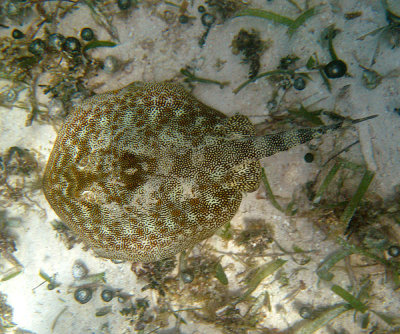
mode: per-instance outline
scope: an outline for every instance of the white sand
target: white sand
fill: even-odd
[[[368,90],[362,85],[360,64],[368,67],[378,39],[372,35],[361,41],[357,40],[361,35],[387,24],[382,6],[375,0],[310,1],[311,4],[322,4],[320,13],[311,19],[289,40],[285,27],[262,19],[243,17],[229,20],[212,28],[204,47],[199,49],[198,41],[205,29],[201,24],[196,7],[202,3],[198,1],[188,9],[190,15],[197,18],[189,24],[168,24],[160,18],[165,10],[177,12],[176,8],[163,4],[150,6],[150,1],[145,1],[125,18],[115,15],[112,22],[118,31],[121,42],[117,47],[93,50],[93,57],[103,58],[107,55],[113,55],[123,61],[131,61],[123,70],[112,75],[102,73],[90,83],[103,83],[98,92],[121,87],[135,80],[163,80],[177,77],[180,68],[191,65],[199,76],[230,82],[230,86],[221,90],[216,86],[196,83],[193,94],[201,100],[229,115],[239,112],[249,116],[254,123],[262,122],[268,115],[266,104],[270,100],[273,87],[267,80],[261,79],[235,95],[231,91],[246,79],[248,66],[241,64],[241,58],[232,54],[230,46],[232,39],[241,28],[259,30],[263,40],[273,40],[272,46],[263,54],[261,72],[276,69],[280,58],[293,53],[301,58],[298,64],[303,64],[316,51],[322,64],[330,60],[328,52],[318,44],[320,32],[331,23],[342,31],[333,41],[339,57],[346,61],[350,77],[332,80],[332,93],[328,92],[319,75],[315,73],[304,91],[290,91],[285,98],[284,107],[302,102],[307,106],[320,99],[324,99],[312,108],[330,110],[355,119],[378,113],[380,117],[357,126],[357,130],[343,136],[336,147],[334,135],[324,139],[314,164],[304,163],[303,155],[310,150],[305,145],[263,160],[272,188],[277,195],[287,200],[308,181],[313,180],[319,169],[318,164],[354,140],[352,133],[359,136],[360,142],[345,157],[359,163],[364,161],[376,174],[370,189],[385,199],[393,196],[394,186],[400,184],[400,115],[392,110],[400,106],[399,91],[399,77],[386,78],[375,90]],[[92,300],[83,306],[75,302],[69,285],[73,283],[71,268],[75,260],[82,259],[93,273],[106,271],[107,284],[139,298],[148,297],[152,306],[156,304],[157,294],[149,291],[141,292],[142,282],[138,282],[128,263],[118,264],[96,257],[78,245],[68,251],[48,222],[57,218],[44,199],[42,192],[38,191],[30,195],[44,210],[32,204],[27,208],[18,203],[10,203],[6,210],[11,217],[21,217],[21,224],[13,229],[18,235],[16,257],[24,267],[24,272],[16,277],[0,284],[0,290],[8,295],[8,303],[14,307],[14,321],[20,327],[39,334],[56,333],[134,333],[133,326],[117,312],[122,308],[116,299],[111,302],[113,312],[103,317],[95,317],[96,309],[105,305],[99,296],[101,289],[97,289]],[[275,238],[284,248],[291,249],[292,245],[318,250],[304,271],[292,275],[288,286],[281,288],[278,282],[259,287],[253,294],[257,296],[267,288],[271,296],[272,312],[266,311],[263,325],[270,328],[286,329],[300,319],[293,300],[284,298],[299,288],[300,280],[305,283],[306,289],[298,293],[294,300],[316,306],[331,305],[342,300],[329,290],[329,285],[323,282],[317,286],[316,267],[323,258],[337,247],[333,242],[324,240],[325,236],[304,218],[288,218],[272,207],[268,200],[261,198],[264,191],[260,190],[256,193],[246,195],[241,207],[231,225],[240,229],[245,219],[260,218],[275,226]],[[53,127],[35,122],[29,127],[25,126],[26,112],[15,108],[11,110],[0,107],[0,151],[4,152],[11,146],[20,146],[37,152],[40,164],[44,165],[56,136]],[[77,36],[84,26],[92,27],[100,40],[109,40],[109,35],[91,19],[88,9],[83,4],[81,9],[66,18],[58,30],[65,35]],[[387,42],[383,42],[374,70],[384,75],[400,68],[399,48],[392,50]],[[296,9],[286,1],[272,1],[254,0],[251,7],[262,8],[293,17],[298,15]],[[219,329],[192,320],[183,314],[188,323],[180,326],[182,333],[218,333]],[[334,322],[331,328],[345,328],[348,333],[361,333],[360,325],[353,323],[352,312],[348,312]],[[45,284],[33,290],[43,281],[39,276],[39,269],[51,275],[56,274],[61,286],[55,291],[48,291]],[[244,250],[230,242],[226,244],[215,235],[207,243],[223,251],[240,252]],[[398,294],[382,300],[379,310],[391,309],[399,300]],[[245,268],[226,255],[222,260],[223,267],[233,262],[236,274]],[[348,288],[349,280],[344,271],[335,278],[335,283]],[[390,295],[390,288],[379,284],[373,289],[382,296]],[[362,11],[362,16],[352,20],[345,20],[342,13]],[[290,260],[285,267],[286,273],[291,274],[298,266]],[[228,272],[231,286],[239,286],[233,270]],[[52,331],[53,321],[63,308],[67,308]],[[341,89],[349,84],[348,93],[343,99],[338,97]],[[169,328],[174,328],[175,318],[171,316]],[[108,322],[109,331],[100,328]],[[222,68],[215,68],[218,61],[223,63]],[[191,305],[173,305],[177,309]],[[332,333],[328,328],[318,333]],[[280,252],[275,245],[271,251]],[[175,328],[168,333],[178,333]]]

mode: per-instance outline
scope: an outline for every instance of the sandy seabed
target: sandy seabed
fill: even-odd
[[[283,111],[301,103],[312,110],[322,109],[332,111],[346,117],[359,118],[375,114],[380,116],[338,136],[329,136],[319,141],[317,150],[311,145],[304,145],[262,160],[272,188],[277,198],[287,202],[310,181],[314,180],[324,161],[338,151],[358,138],[359,142],[341,157],[368,167],[375,175],[369,191],[381,199],[390,200],[395,194],[395,186],[400,184],[400,137],[399,90],[400,48],[391,48],[388,40],[382,40],[375,65],[370,66],[379,38],[371,35],[360,41],[360,36],[388,24],[381,1],[368,0],[362,1],[352,0],[308,1],[309,6],[320,5],[318,12],[289,37],[285,26],[267,20],[247,16],[218,21],[210,30],[204,46],[199,47],[199,40],[206,30],[201,22],[197,7],[205,3],[195,0],[188,4],[187,13],[191,18],[187,24],[178,23],[179,9],[161,1],[143,1],[124,15],[119,15],[117,5],[111,22],[118,32],[120,41],[115,48],[99,48],[91,51],[92,57],[98,59],[113,55],[125,65],[118,71],[109,75],[102,71],[87,84],[98,92],[119,88],[133,81],[183,80],[179,70],[189,65],[201,77],[230,82],[223,90],[216,85],[194,83],[193,93],[198,99],[228,115],[239,113],[247,115],[255,125],[271,118],[268,104],[277,85],[261,78],[234,95],[233,90],[247,79],[248,66],[242,63],[241,56],[232,54],[231,41],[241,28],[258,30],[262,40],[268,41],[269,46],[261,56],[261,72],[276,69],[282,57],[295,54],[299,57],[298,63],[301,68],[310,56],[317,53],[321,64],[331,61],[328,50],[320,42],[320,33],[333,23],[340,32],[334,40],[336,54],[348,64],[348,75],[331,81],[332,91],[328,91],[317,71],[311,74],[312,79],[302,91],[291,89],[286,93],[279,107]],[[130,317],[121,315],[119,311],[125,306],[115,298],[108,304],[100,299],[101,286],[95,289],[92,300],[83,306],[74,301],[72,267],[76,260],[82,260],[92,273],[106,272],[106,285],[133,296],[132,300],[146,297],[150,306],[148,312],[154,315],[160,312],[158,291],[149,289],[141,291],[146,283],[136,277],[129,263],[115,263],[95,256],[79,244],[68,250],[49,222],[57,218],[46,201],[42,191],[31,192],[28,205],[1,199],[8,216],[17,222],[10,227],[17,236],[15,256],[24,268],[21,274],[0,284],[0,292],[7,294],[7,303],[14,308],[13,322],[20,327],[35,333],[136,333],[135,326]],[[299,266],[287,255],[284,270],[290,281],[284,287],[276,277],[266,278],[253,294],[256,298],[268,290],[271,307],[262,306],[258,326],[284,331],[300,320],[298,305],[327,306],[343,301],[329,289],[331,283],[319,282],[315,272],[320,262],[339,246],[306,217],[286,217],[266,199],[264,187],[256,192],[246,195],[238,212],[231,224],[233,229],[242,230],[248,221],[263,221],[274,227],[274,239],[285,249],[292,249],[293,245],[312,251],[311,261],[299,271]],[[14,145],[35,152],[40,166],[44,166],[56,137],[56,126],[39,122],[26,126],[27,110],[0,107],[0,151],[5,152]],[[241,253],[247,250],[232,241],[225,241],[218,236],[214,236],[192,251],[200,255],[203,247],[216,251],[229,280],[228,291],[237,291],[243,284],[237,274],[249,269],[236,258],[222,253]],[[230,331],[180,312],[185,324],[171,314],[167,316],[162,329],[147,323],[143,333],[221,333]],[[78,36],[83,27],[95,29],[98,40],[111,40],[108,32],[94,21],[87,6],[83,5],[61,21],[57,31],[67,36]],[[379,310],[400,314],[400,294],[387,286],[382,268],[371,275],[375,285],[373,291],[381,299],[374,302]],[[366,333],[353,318],[353,312],[347,312],[317,333]],[[288,1],[271,1],[253,0],[250,7],[264,9],[290,17],[298,17],[299,11]],[[383,75],[383,81],[374,89],[367,89],[362,81],[363,71],[360,64]],[[346,288],[353,282],[343,267],[335,275],[334,283]],[[39,275],[40,270],[55,277],[61,285],[49,291]],[[181,299],[169,299],[170,306],[175,310],[199,306],[186,303]],[[309,165],[302,157],[312,149],[316,161]],[[94,315],[103,306],[111,306],[111,312],[101,317]],[[346,20],[345,13],[361,12],[359,17]],[[389,331],[380,319],[371,317],[371,327],[375,322]],[[270,253],[282,252],[276,243],[270,246]],[[238,304],[238,310],[243,317],[246,312],[246,306]],[[12,31],[12,27],[0,31],[4,37]],[[253,329],[248,333],[270,333],[259,329]],[[45,96],[39,91],[39,100],[48,103]],[[272,257],[263,257],[260,263],[270,261]],[[172,13],[169,19],[165,19],[165,11]],[[3,259],[5,269],[10,265]],[[394,229],[393,234],[399,236],[399,231]],[[297,1],[304,8],[305,2]],[[10,84],[4,80],[0,84]]]

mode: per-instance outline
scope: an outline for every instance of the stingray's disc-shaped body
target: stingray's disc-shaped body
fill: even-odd
[[[59,133],[47,165],[44,177],[44,192],[51,206],[63,221],[99,255],[108,258],[147,262],[169,257],[211,236],[220,227],[232,219],[239,207],[243,193],[257,189],[260,178],[260,166],[258,160],[240,161],[231,155],[243,155],[243,147],[224,148],[225,143],[236,138],[250,138],[254,136],[254,129],[247,117],[238,115],[228,119],[224,114],[201,103],[179,85],[168,83],[147,83],[135,82],[122,89],[94,96],[73,109]]]
[[[135,82],[122,89],[94,96],[74,108],[60,131],[49,159],[44,176],[44,192],[50,204],[64,222],[101,256],[108,258],[147,262],[167,258],[211,236],[220,227],[231,220],[237,211],[242,198],[242,193],[256,190],[260,181],[260,159],[285,150],[342,127],[344,122],[321,127],[297,129],[264,136],[255,136],[254,128],[246,116],[236,115],[229,118],[220,112],[201,103],[179,85],[168,83],[147,83]],[[376,116],[371,116],[350,122],[354,124]]]

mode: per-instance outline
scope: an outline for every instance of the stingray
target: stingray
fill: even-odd
[[[255,191],[259,187],[261,176],[260,159],[309,141],[331,131],[347,126],[346,122],[312,128],[302,128],[260,136],[256,136],[254,127],[247,117],[239,114],[229,117],[197,100],[180,85],[166,82],[154,83],[135,82],[121,89],[93,96],[74,107],[60,130],[47,164],[44,176],[44,193],[51,206],[66,225],[100,256],[111,259],[119,259],[137,262],[150,262],[170,257],[213,235],[217,229],[230,221],[237,212],[244,193]],[[371,116],[350,122],[351,125],[375,116]]]

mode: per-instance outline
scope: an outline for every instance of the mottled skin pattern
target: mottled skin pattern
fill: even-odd
[[[99,255],[107,258],[146,262],[167,258],[211,236],[220,227],[231,220],[240,205],[243,193],[256,190],[260,181],[260,159],[310,140],[328,131],[339,128],[341,124],[310,129],[301,129],[260,137],[255,136],[254,128],[246,116],[236,115],[230,118],[200,102],[178,85],[170,83],[147,83],[135,82],[121,89],[91,97],[73,110],[60,131],[47,165],[44,177],[44,191],[47,199],[59,217]]]

